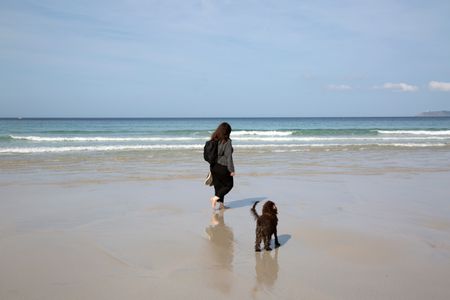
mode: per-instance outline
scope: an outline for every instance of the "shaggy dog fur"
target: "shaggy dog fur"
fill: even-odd
[[[279,247],[280,245],[277,234],[277,228],[278,220],[277,213],[277,208],[274,202],[268,201],[263,205],[262,214],[261,216],[257,213],[255,208],[259,201],[254,203],[251,211],[255,219],[257,224],[256,228],[256,232],[255,251],[261,251],[260,247],[260,243],[264,241],[264,249],[268,251],[272,250],[270,247],[271,236],[274,235],[275,239],[275,247]]]

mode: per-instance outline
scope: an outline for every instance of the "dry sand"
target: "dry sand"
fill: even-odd
[[[254,299],[450,299],[450,219],[448,199],[450,173],[412,173],[400,175],[391,173],[365,176],[339,175],[297,176],[236,176],[236,187],[225,201],[231,208],[223,212],[212,211],[209,204],[211,189],[202,185],[202,178],[140,182],[63,184],[0,184],[0,299]],[[254,253],[253,248],[255,225],[248,210],[254,201],[268,199],[277,202],[280,213],[279,234],[282,247],[270,252]]]

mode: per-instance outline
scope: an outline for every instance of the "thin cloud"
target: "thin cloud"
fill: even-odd
[[[375,87],[375,89],[380,89],[395,90],[403,92],[416,92],[418,89],[418,87],[413,85],[411,85],[404,83],[391,83],[389,82],[384,84],[380,87]]]
[[[329,84],[331,85],[327,85],[326,88],[327,90],[338,91],[345,91],[352,90],[352,87],[348,85],[340,84],[342,85]]]
[[[429,88],[430,90],[445,91],[447,92],[450,91],[450,82],[444,82],[432,81],[430,82],[429,83]]]

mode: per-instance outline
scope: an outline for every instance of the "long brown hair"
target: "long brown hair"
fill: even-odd
[[[218,141],[222,142],[223,143],[227,142],[230,138],[230,134],[232,130],[231,126],[228,123],[224,122],[222,123],[221,123],[213,133],[211,136],[211,140]]]

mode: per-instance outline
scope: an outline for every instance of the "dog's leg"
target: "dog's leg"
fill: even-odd
[[[270,236],[266,235],[264,237],[265,250],[267,251],[271,251],[272,249],[270,247]]]
[[[275,243],[275,247],[277,248],[281,246],[281,245],[278,240],[277,231],[277,229],[275,229],[274,233]]]
[[[256,234],[255,247],[255,251],[257,252],[261,251],[261,248],[259,246],[261,243],[263,236],[262,231],[261,233],[261,228],[258,226],[256,226]]]
[[[257,228],[256,231],[255,249],[256,252],[260,252],[261,251],[260,246],[262,239],[262,235],[260,231],[261,230],[257,230],[260,228]]]

